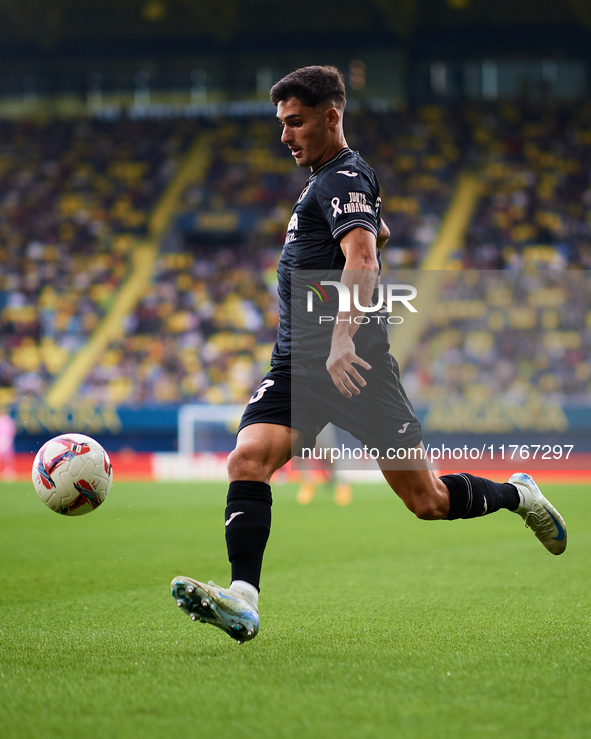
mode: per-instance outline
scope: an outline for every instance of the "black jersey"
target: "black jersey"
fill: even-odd
[[[345,264],[345,258],[339,242],[348,231],[360,227],[368,230],[377,237],[381,224],[381,210],[380,187],[376,173],[357,153],[345,147],[334,157],[323,164],[312,173],[292,210],[282,254],[278,264],[279,323],[277,341],[273,350],[273,363],[290,360],[292,348],[291,302],[292,271],[342,271]],[[387,342],[385,328],[374,321],[367,325],[361,325],[354,337],[356,348],[369,348],[379,343]],[[324,349],[315,353],[328,355],[329,346],[324,341]],[[381,268],[380,254],[376,247],[377,258]]]

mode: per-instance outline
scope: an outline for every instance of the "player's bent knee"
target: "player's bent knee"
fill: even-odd
[[[422,506],[412,510],[416,517],[422,520],[437,520],[444,517],[435,506]]]
[[[254,446],[249,444],[243,444],[235,448],[229,455],[227,461],[227,470],[230,481],[243,480],[265,480],[268,474],[260,454]]]
[[[411,501],[408,507],[414,513],[416,517],[422,520],[439,520],[447,518],[447,511],[443,501],[431,498],[421,498]]]

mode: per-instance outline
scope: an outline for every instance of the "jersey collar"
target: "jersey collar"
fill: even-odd
[[[325,162],[312,173],[308,180],[308,183],[315,178],[320,171],[329,165],[345,155],[353,151],[348,147],[344,147],[333,157]]]

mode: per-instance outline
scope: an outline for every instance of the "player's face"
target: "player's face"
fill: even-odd
[[[278,103],[277,110],[277,117],[282,124],[283,128],[281,139],[290,149],[298,167],[315,167],[323,161],[333,155],[330,151],[331,145],[331,131],[334,131],[334,122],[326,106],[308,107],[295,97]]]

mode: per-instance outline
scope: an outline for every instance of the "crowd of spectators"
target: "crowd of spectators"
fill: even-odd
[[[435,309],[430,314],[429,325],[412,353],[403,379],[407,392],[418,402],[464,400],[480,406],[494,399],[504,402],[507,407],[524,407],[528,402],[542,399],[588,405],[591,394],[591,279],[588,272],[578,270],[494,271],[467,270],[441,273]]]
[[[588,404],[591,393],[591,307],[586,270],[591,269],[591,105],[538,109],[526,105],[506,104],[493,107],[467,109],[465,114],[473,147],[479,151],[481,192],[476,211],[470,223],[464,249],[458,253],[458,266],[472,271],[452,275],[442,293],[430,324],[413,353],[403,379],[413,398],[425,402],[456,398],[482,404],[494,398],[514,407],[538,397]],[[537,277],[527,271],[533,269],[541,270]]]
[[[483,167],[480,173],[482,192],[477,211],[471,222],[462,261],[464,267],[482,269],[519,269],[525,267],[574,268],[589,269],[591,265],[591,103],[579,106],[541,109],[523,105],[506,104],[484,110],[469,111],[473,140],[483,154]]]
[[[176,164],[191,138],[191,125],[187,122],[69,120],[48,122],[0,121],[0,337],[0,401],[7,403],[18,397],[41,397],[69,357],[83,345],[111,304],[114,293],[128,270],[128,257],[135,239],[146,234],[148,219],[155,202],[175,170]]]
[[[126,273],[134,240],[144,236],[152,209],[198,126],[208,131],[212,155],[204,178],[186,186],[175,219],[177,237],[159,259],[150,289],[127,321],[125,337],[108,348],[79,391],[94,402],[120,405],[245,402],[267,367],[277,324],[275,269],[291,208],[303,188],[308,172],[297,169],[280,139],[281,127],[273,118],[254,117],[199,123],[184,120],[99,122],[0,123],[0,403],[11,395],[41,397],[69,357],[86,341],[107,310]],[[512,271],[531,266],[586,269],[591,263],[591,106],[538,110],[510,104],[457,110],[437,105],[386,113],[349,113],[346,128],[347,141],[377,170],[382,186],[383,215],[393,235],[383,254],[386,267],[417,267],[437,233],[461,166],[480,166],[482,193],[457,264],[463,268]],[[404,377],[410,394],[419,401],[456,396],[485,399],[501,393],[514,403],[533,388],[562,397],[582,397],[589,392],[591,318],[582,292],[575,286],[564,304],[555,303],[557,292],[530,289],[522,299],[517,286],[504,288],[506,312],[468,272],[442,295],[441,307],[413,355]]]
[[[233,249],[221,249],[212,254],[197,256],[188,252],[164,255],[159,259],[151,291],[145,296],[127,322],[125,337],[111,346],[87,378],[80,392],[97,403],[109,403],[135,406],[197,402],[238,403],[247,399],[268,365],[278,320],[276,293],[276,253],[263,251],[255,257],[239,256]]]

